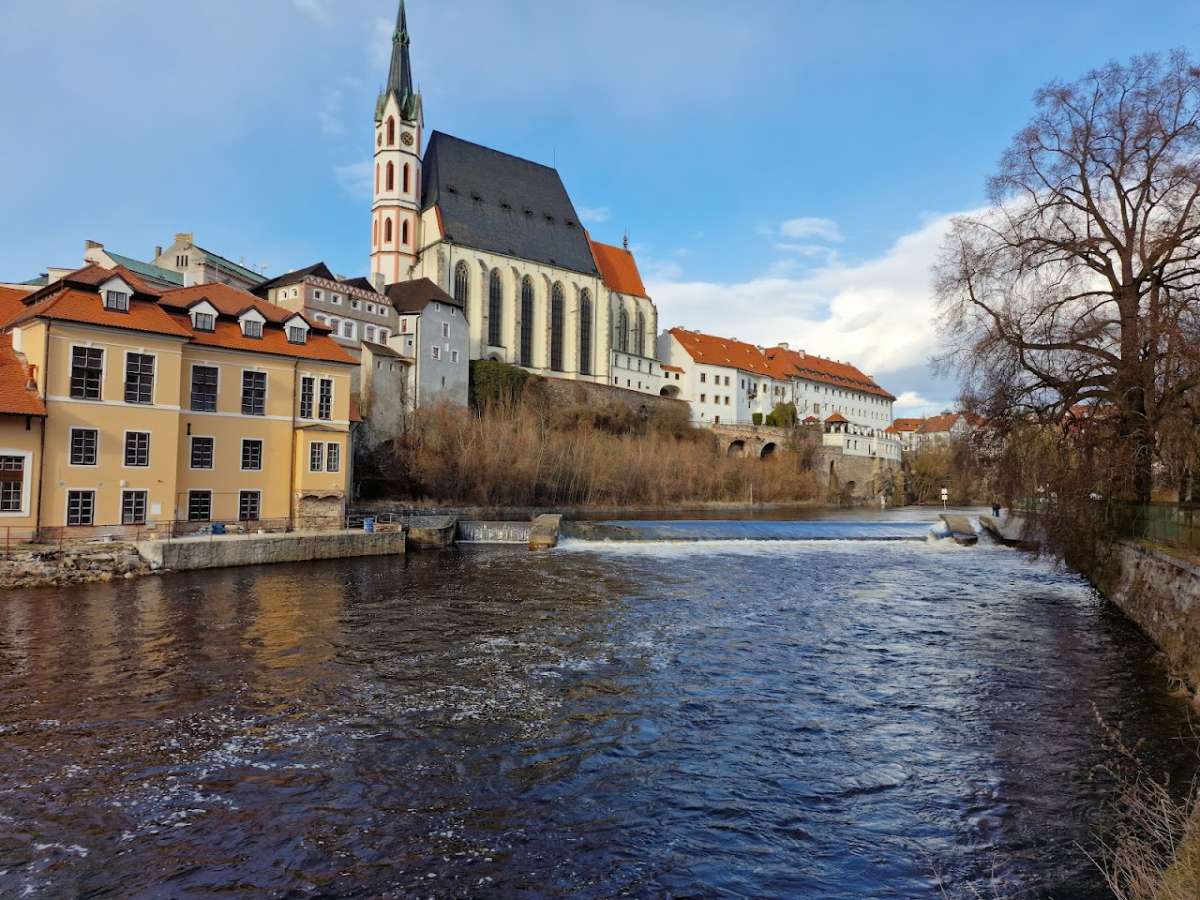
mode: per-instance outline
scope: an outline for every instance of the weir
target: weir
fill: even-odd
[[[502,521],[459,521],[457,541],[461,544],[501,544],[528,545],[530,541],[532,522]]]
[[[587,541],[639,541],[643,542],[718,541],[925,541],[930,535],[930,522],[806,521],[687,520],[683,521],[628,521],[572,523],[565,527],[566,534],[575,539]]]

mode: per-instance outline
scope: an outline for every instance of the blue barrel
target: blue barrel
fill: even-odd
[[[375,533],[375,518],[371,517],[365,517],[363,521],[363,529],[365,533]]]
[[[212,528],[212,534],[216,536],[222,536],[226,534],[226,527],[224,523],[213,523]]]

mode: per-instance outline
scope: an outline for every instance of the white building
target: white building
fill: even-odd
[[[845,454],[899,460],[901,451],[899,438],[889,433],[895,397],[852,365],[792,350],[785,344],[766,349],[743,342],[676,328],[661,334],[658,344],[666,380],[661,393],[688,401],[694,423],[748,425],[763,421],[779,404],[794,404],[799,422],[823,425],[823,444],[842,448]]]
[[[333,337],[356,357],[363,341],[386,345],[397,329],[397,317],[392,303],[364,278],[342,279],[333,274],[323,262],[278,276],[253,288],[252,292],[276,305],[304,313],[310,320],[329,326]]]
[[[469,324],[460,303],[428,279],[391,284],[386,294],[398,317],[398,329],[386,345],[410,363],[406,393],[411,409],[441,404],[467,406],[469,391]]]
[[[652,394],[661,390],[661,369],[654,357],[657,316],[629,250],[591,241],[556,170],[435,131],[425,144],[423,102],[413,83],[405,6],[401,1],[387,84],[377,103],[375,118],[374,197],[372,207],[370,271],[374,282],[385,285],[426,277],[461,302],[470,326],[470,359],[497,359],[546,376],[608,384]]]

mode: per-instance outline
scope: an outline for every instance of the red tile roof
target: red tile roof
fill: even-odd
[[[27,366],[12,348],[11,334],[2,334],[0,338],[0,413],[4,414],[46,416],[46,409],[36,390],[30,387],[30,375]]]
[[[626,249],[594,241],[589,238],[592,253],[605,285],[616,292],[638,297],[648,297],[644,284],[632,253]]]
[[[947,413],[925,419],[918,430],[921,434],[928,434],[949,433],[951,429],[960,419],[964,419],[970,427],[980,427],[985,421],[980,417],[965,413]]]
[[[0,297],[0,329],[6,329],[38,317],[147,332],[188,339],[195,344],[353,365],[354,361],[329,335],[326,328],[313,326],[304,345],[289,343],[282,325],[298,314],[262,300],[247,292],[225,284],[205,284],[161,293],[121,266],[110,270],[91,264],[13,304],[11,298]],[[117,274],[135,290],[128,313],[105,309],[95,288]],[[219,311],[215,332],[194,332],[187,309],[203,299]],[[256,309],[268,322],[261,339],[244,337],[236,318],[250,307]]]
[[[662,364],[661,369],[665,371],[682,374],[686,371],[681,367],[676,366],[667,364]]]
[[[847,419],[838,412],[835,412],[824,420],[826,424],[849,424]]]
[[[173,310],[187,310],[196,303],[206,299],[221,315],[235,318],[248,309],[253,308],[260,312],[268,322],[281,324],[296,315],[297,313],[259,298],[247,292],[226,284],[215,283],[198,285],[166,291],[162,294],[161,305]]]
[[[793,375],[809,380],[894,400],[894,396],[880,386],[871,378],[849,363],[840,362],[780,347],[765,349],[765,354],[772,364],[775,377],[785,380]]]
[[[111,327],[185,338],[189,336],[189,331],[172,320],[171,316],[154,301],[141,299],[136,295],[131,299],[128,313],[105,308],[97,292],[77,289],[61,283],[54,286],[58,289],[48,293],[38,292],[36,301],[26,305],[0,323],[0,328],[10,328],[36,318],[40,318]]]
[[[917,432],[925,420],[921,418],[896,418],[891,427],[898,433],[908,433]]]
[[[696,363],[734,368],[759,375],[772,376],[772,369],[769,361],[761,349],[754,345],[738,341],[686,330],[681,328],[673,328],[670,333]]]
[[[32,292],[12,288],[0,287],[0,323],[16,316],[18,312],[24,309],[24,301]]]

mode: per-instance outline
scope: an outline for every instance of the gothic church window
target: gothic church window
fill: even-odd
[[[410,167],[407,163],[403,165],[402,180],[402,190],[405,194],[409,192],[410,178]]]
[[[520,350],[520,365],[528,367],[532,367],[532,356],[534,305],[534,292],[532,279],[526,275],[522,280],[521,295],[521,327]]]
[[[503,299],[501,276],[499,269],[493,269],[490,275],[489,288],[488,327],[488,346],[501,346],[502,303]]]
[[[386,190],[390,191],[394,190],[395,176],[394,164],[392,162],[388,162],[386,168]]]
[[[387,142],[388,146],[394,146],[395,142],[395,121],[393,117],[389,117],[387,124]]]
[[[407,220],[402,222],[401,231],[401,243],[406,246],[409,244],[410,233],[409,232],[409,224]]]
[[[579,341],[580,355],[579,370],[581,374],[591,375],[592,340],[591,336],[592,328],[592,302],[590,292],[585,288],[580,295],[580,332]]]
[[[553,371],[563,371],[564,307],[565,303],[563,287],[560,282],[555,282],[552,289],[550,317],[550,366]]]
[[[617,332],[616,339],[617,349],[622,352],[629,352],[629,321],[627,311],[622,307],[618,313],[617,324]]]
[[[638,355],[643,357],[646,355],[645,350],[645,338],[646,322],[644,314],[639,311],[636,320],[635,343],[635,350]]]
[[[458,301],[466,308],[469,300],[469,288],[470,274],[468,264],[464,261],[460,261],[456,266],[455,270],[454,287],[454,297]]]
[[[384,240],[385,244],[391,243],[393,235],[392,232],[392,221],[389,217],[384,220]]]

